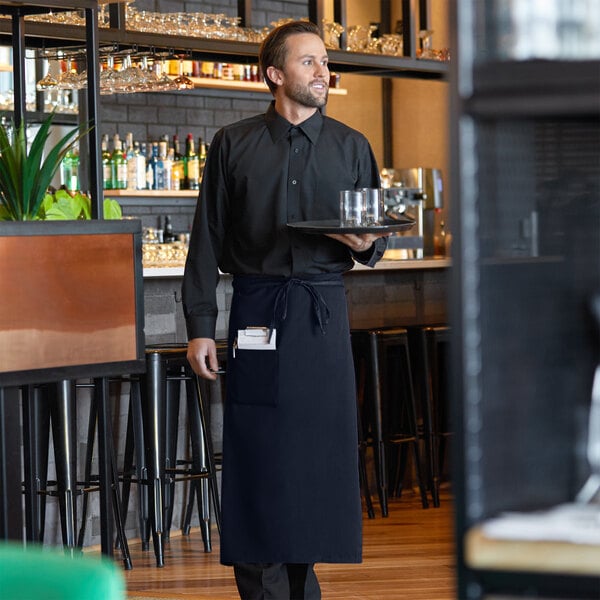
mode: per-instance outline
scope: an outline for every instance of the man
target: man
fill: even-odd
[[[315,24],[298,20],[273,29],[262,44],[259,57],[262,73],[275,99],[266,113],[225,127],[214,136],[207,159],[192,235],[182,288],[189,341],[188,360],[198,375],[213,380],[218,366],[214,339],[217,310],[215,296],[219,270],[233,274],[234,293],[230,312],[223,456],[221,562],[232,565],[242,600],[319,599],[322,595],[312,566],[318,562],[361,562],[361,509],[358,482],[356,418],[354,375],[342,273],[352,268],[354,259],[371,266],[383,255],[386,239],[370,234],[309,235],[286,227],[289,222],[339,218],[339,190],[379,186],[378,168],[367,140],[359,133],[320,113],[327,101],[329,76],[327,52]],[[263,341],[275,349],[243,350],[239,330],[264,327],[269,333]]]

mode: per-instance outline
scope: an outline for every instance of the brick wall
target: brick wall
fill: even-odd
[[[102,96],[100,104],[101,134],[107,133],[111,137],[117,131],[122,139],[129,130],[138,141],[153,141],[165,133],[170,137],[176,132],[183,141],[188,133],[193,133],[195,140],[200,136],[209,142],[221,126],[264,111],[270,99],[270,94],[230,92],[232,93],[195,90],[173,93],[143,93]],[[233,15],[237,14],[237,0],[215,0],[211,2],[196,2],[189,0],[136,0],[134,6],[139,10],[153,10],[161,12],[217,12]],[[307,1],[279,0],[254,0],[251,26],[256,27],[268,26],[272,21],[288,17],[308,17],[308,5]]]
[[[146,142],[157,140],[166,133],[170,140],[174,134],[178,135],[183,149],[186,136],[191,133],[196,141],[201,137],[208,143],[222,126],[265,111],[272,97],[267,93],[205,90],[201,89],[169,93],[146,93],[103,95],[100,100],[100,134],[108,134],[110,139],[117,132],[122,140],[131,131],[135,140]],[[140,218],[144,227],[161,227],[164,215],[170,214],[175,232],[190,232],[193,219],[194,207],[187,203],[163,205],[155,198],[144,206],[123,206],[124,215]],[[210,2],[187,0],[135,0],[134,7],[139,10],[148,10],[160,12],[194,12],[223,13],[231,16],[237,14],[237,0],[214,0]],[[308,4],[306,0],[253,0],[252,21],[249,25],[256,27],[269,26],[271,22],[287,17],[306,18],[308,14]]]

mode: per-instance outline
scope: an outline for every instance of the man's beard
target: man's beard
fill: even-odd
[[[292,100],[306,107],[313,108],[320,108],[326,105],[328,98],[328,89],[324,96],[317,96],[313,94],[309,86],[304,86],[300,84],[298,84],[291,86],[286,86],[286,95]]]

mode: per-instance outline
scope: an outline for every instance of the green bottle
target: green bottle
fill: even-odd
[[[199,189],[200,174],[199,171],[199,158],[195,150],[194,140],[191,133],[187,135],[186,144],[185,166],[186,180],[186,189],[195,190]]]
[[[102,137],[101,144],[102,173],[103,179],[103,189],[112,189],[112,179],[111,158],[111,154],[108,148],[108,135],[104,134]]]
[[[62,184],[68,191],[75,192],[79,191],[80,188],[79,183],[79,152],[78,145],[74,144],[65,155],[61,164],[61,176]]]
[[[114,135],[113,142],[113,152],[110,159],[112,183],[112,189],[127,189],[127,161],[124,153],[122,149],[122,143],[117,133]]]

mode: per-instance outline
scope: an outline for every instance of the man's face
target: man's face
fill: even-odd
[[[291,100],[306,107],[315,108],[323,107],[327,103],[329,78],[328,59],[327,52],[323,42],[319,36],[309,33],[302,33],[289,36],[286,41],[287,55],[283,75],[282,92]]]

